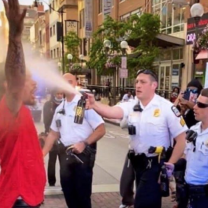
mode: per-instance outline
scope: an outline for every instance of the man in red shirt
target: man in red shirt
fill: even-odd
[[[26,12],[24,9],[22,13],[20,11],[18,0],[3,0],[5,10],[9,25],[9,41],[7,57],[5,67],[6,85],[6,91],[0,102],[0,110],[1,114],[0,119],[0,164],[1,168],[0,181],[0,207],[3,208],[29,207],[38,208],[43,200],[44,194],[44,189],[46,181],[46,177],[45,173],[42,153],[37,134],[29,109],[23,104],[31,105],[35,104],[35,98],[34,94],[36,87],[36,83],[31,78],[30,74],[26,73],[23,50],[21,40],[21,36],[23,28],[23,23]]]

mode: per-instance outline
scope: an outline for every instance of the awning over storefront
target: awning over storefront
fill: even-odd
[[[156,45],[159,47],[164,48],[178,46],[184,46],[185,44],[185,40],[180,38],[165,34],[159,34],[158,36],[157,34]],[[140,41],[139,39],[134,39],[136,40],[128,40],[128,42],[129,46],[133,47],[137,47],[138,46]]]
[[[197,56],[196,55],[196,60],[199,60],[208,59],[208,50],[201,50]]]

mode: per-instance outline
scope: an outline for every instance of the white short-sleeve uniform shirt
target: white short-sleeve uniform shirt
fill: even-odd
[[[208,134],[208,129],[201,131],[201,122],[200,122],[190,128],[192,130],[196,132],[197,132],[196,144],[195,148],[193,143],[191,142],[186,144],[185,152],[187,162],[185,175],[185,179],[186,183],[194,185],[203,185],[208,184]]]
[[[100,115],[98,115],[95,111],[91,109],[89,110],[85,110],[85,114],[84,119],[82,124],[78,124],[74,123],[74,120],[77,103],[81,97],[81,95],[76,95],[72,101],[70,102],[64,101],[57,107],[54,115],[52,120],[51,129],[56,132],[60,132],[60,141],[66,146],[67,146],[86,140],[93,132],[98,126],[104,123],[104,122]],[[61,127],[59,128],[57,127],[56,122],[59,118],[61,122]],[[58,113],[59,112],[63,109],[63,105],[65,110],[65,115]]]
[[[137,98],[128,102],[121,103],[117,105],[123,110],[124,115],[128,120],[128,125],[132,125],[136,127],[136,135],[130,135],[130,140],[131,146],[134,150],[136,154],[144,153],[148,156],[153,156],[147,153],[150,146],[163,146],[167,149],[171,143],[171,138],[174,138],[188,129],[182,117],[177,117],[170,108],[174,105],[172,103],[158,95],[155,94],[152,100],[144,107],[140,102],[141,108],[144,110],[141,112],[137,112],[133,111],[134,106],[139,102]]]

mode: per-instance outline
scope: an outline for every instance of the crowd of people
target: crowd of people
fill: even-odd
[[[208,98],[208,88],[203,89],[201,83],[196,79],[191,80],[187,85],[187,89],[180,92],[176,87],[171,95],[171,102],[155,93],[158,86],[158,77],[150,70],[139,70],[136,76],[135,91],[136,95],[133,100],[130,92],[123,96],[123,101],[114,106],[106,105],[96,101],[93,94],[82,95],[66,92],[61,89],[56,89],[52,94],[50,101],[46,102],[44,106],[45,141],[41,148],[32,117],[27,105],[34,105],[36,84],[31,78],[30,72],[26,70],[23,49],[21,39],[24,18],[27,10],[20,11],[18,0],[3,0],[6,14],[9,24],[9,37],[8,52],[5,65],[5,70],[1,77],[0,126],[0,164],[1,168],[0,179],[0,207],[5,208],[13,208],[22,207],[39,208],[44,199],[44,190],[46,183],[46,176],[43,159],[49,152],[48,177],[49,185],[54,186],[56,182],[54,165],[57,157],[59,157],[61,185],[68,208],[92,208],[91,201],[93,170],[97,148],[97,143],[105,134],[105,126],[102,117],[113,119],[120,119],[122,128],[127,127],[130,139],[129,150],[125,162],[121,179],[121,185],[120,189],[122,198],[121,208],[130,207],[134,204],[134,208],[162,208],[162,196],[168,196],[168,188],[167,179],[175,177],[176,181],[176,199],[178,208],[205,208],[208,204]],[[73,74],[67,73],[62,76],[74,89],[77,85],[77,79]],[[75,122],[75,118],[78,114],[83,119],[79,122]],[[133,188],[134,180],[136,184],[136,192],[134,196]],[[82,108],[77,105],[82,101]]]

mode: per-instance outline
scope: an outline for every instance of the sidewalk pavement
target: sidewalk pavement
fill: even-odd
[[[106,193],[96,193],[92,194],[92,208],[118,208],[120,204],[120,196],[118,192],[110,192]],[[45,199],[44,204],[40,207],[43,208],[67,208],[66,204],[65,203],[64,196],[62,195],[54,195],[52,196],[46,196]],[[163,198],[163,203],[162,208],[172,208],[174,205],[175,204],[171,202],[169,197],[167,198]]]

